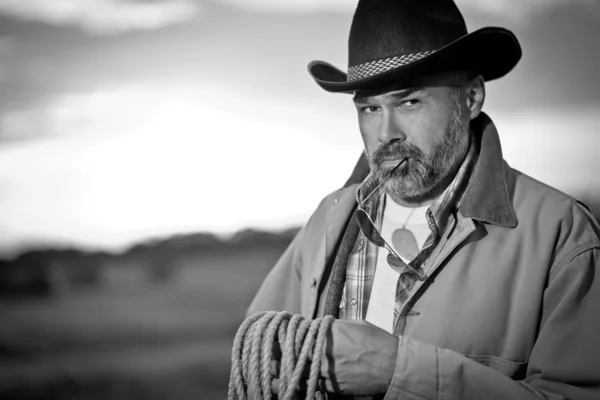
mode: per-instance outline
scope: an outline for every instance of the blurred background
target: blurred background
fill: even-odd
[[[226,397],[232,340],[258,285],[323,196],[343,185],[363,149],[350,96],[322,92],[306,73],[306,63],[321,58],[345,69],[347,37],[355,0],[0,0],[0,399],[222,399]],[[488,84],[485,110],[499,128],[504,154],[510,165],[587,203],[598,218],[600,206],[600,0],[457,0],[471,30],[491,24],[514,30],[525,52],[522,61],[506,78]]]

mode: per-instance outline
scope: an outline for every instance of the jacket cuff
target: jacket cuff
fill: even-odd
[[[400,336],[399,341],[395,369],[389,388],[383,400],[409,399],[430,400],[442,399],[447,398],[441,394],[439,378],[439,363],[437,351],[437,347],[426,344],[413,339]]]

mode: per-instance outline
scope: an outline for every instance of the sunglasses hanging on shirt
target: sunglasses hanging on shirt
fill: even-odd
[[[394,270],[400,274],[407,274],[412,276],[416,279],[423,280],[425,276],[404,262],[398,253],[386,242],[377,229],[375,224],[372,220],[370,214],[365,210],[364,205],[382,186],[407,159],[405,157],[398,165],[391,170],[387,177],[380,182],[362,202],[358,202],[357,210],[355,212],[355,217],[362,232],[369,241],[379,247],[384,248],[388,251],[387,262]],[[406,255],[414,253],[415,246],[417,250],[415,256],[418,254],[418,246],[414,235],[408,230],[404,228],[398,229],[398,233],[394,232],[399,245],[406,244],[407,246]],[[405,259],[412,259],[409,256]]]
[[[406,228],[406,226],[413,215],[415,211],[415,207],[413,209],[401,228],[395,230],[392,234],[391,240],[393,245],[395,249],[404,260],[412,261],[418,254],[420,250],[415,236],[413,232]]]

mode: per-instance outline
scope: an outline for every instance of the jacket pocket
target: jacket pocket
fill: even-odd
[[[481,364],[489,367],[500,372],[514,380],[520,380],[525,377],[528,363],[526,362],[517,362],[494,356],[488,355],[467,355],[465,356]]]

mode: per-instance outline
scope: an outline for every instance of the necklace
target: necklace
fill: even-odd
[[[406,225],[415,212],[416,208],[413,208],[411,212],[402,227],[403,228],[396,229],[392,234],[392,243],[397,252],[401,256],[409,262],[413,260],[418,254],[420,250],[416,239],[414,235],[410,230],[406,229]]]
[[[416,207],[414,208],[412,208],[412,210],[402,227],[401,229],[404,229],[406,226],[408,222],[414,213],[416,209]]]

